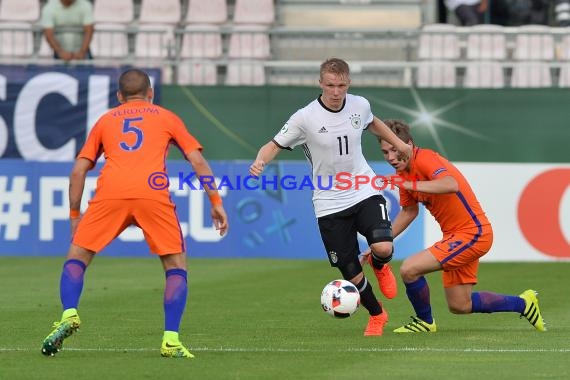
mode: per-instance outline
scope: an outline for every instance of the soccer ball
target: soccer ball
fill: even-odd
[[[337,318],[345,318],[349,317],[356,312],[360,304],[360,295],[358,290],[355,285],[348,281],[339,279],[329,282],[324,288],[321,295],[321,305],[324,311],[331,316]]]

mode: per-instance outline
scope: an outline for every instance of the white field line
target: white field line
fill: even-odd
[[[284,348],[273,347],[257,348],[223,347],[188,347],[189,351],[202,352],[219,352],[242,353],[268,352],[279,353],[312,352],[316,353],[335,352],[437,352],[460,353],[570,353],[570,348],[562,348],[544,349],[538,348],[534,349],[504,348],[495,349],[491,348],[440,348],[418,347],[382,348],[348,348],[322,349]],[[148,352],[159,351],[159,347],[151,348],[68,348],[63,349],[66,351],[91,352]],[[31,352],[36,351],[40,352],[40,348],[18,348],[0,347],[0,352]]]

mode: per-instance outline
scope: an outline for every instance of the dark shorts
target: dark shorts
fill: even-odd
[[[483,23],[483,14],[478,12],[479,3],[475,5],[461,5],[455,9],[455,13],[460,22],[462,26],[471,26]]]
[[[88,49],[86,55],[85,60],[89,60],[93,59],[93,57],[90,49]],[[59,55],[55,52],[53,54],[53,58],[56,59],[60,59]]]
[[[380,195],[374,195],[345,210],[318,218],[318,224],[322,239],[331,265],[337,267],[343,267],[349,263],[356,260],[358,263],[358,256],[360,252],[358,241],[357,232],[365,237],[369,245],[375,243],[388,241],[392,243],[393,239],[385,198]]]

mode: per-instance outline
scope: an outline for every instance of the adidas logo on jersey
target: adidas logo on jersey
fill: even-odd
[[[328,131],[324,126],[317,132],[320,133],[328,133]]]

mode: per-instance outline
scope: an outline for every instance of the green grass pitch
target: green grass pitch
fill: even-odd
[[[51,323],[60,318],[59,279],[63,258],[0,258],[0,379],[11,379],[380,379],[569,379],[570,375],[569,263],[481,263],[478,289],[517,294],[528,288],[538,289],[541,310],[549,328],[545,333],[536,332],[527,321],[512,313],[465,315],[453,315],[446,310],[439,273],[428,275],[438,332],[434,334],[395,335],[392,330],[407,321],[412,312],[401,283],[397,299],[383,302],[391,316],[383,337],[362,337],[368,314],[362,307],[353,317],[343,320],[330,319],[320,308],[320,293],[325,283],[340,276],[326,261],[251,259],[189,259],[189,298],[181,329],[181,339],[197,357],[191,360],[164,359],[159,353],[163,327],[162,296],[164,276],[157,258],[111,258],[101,255],[88,270],[80,307],[81,331],[65,341],[64,350],[51,359],[40,354],[41,341],[51,331]],[[377,286],[371,271],[367,268],[368,278]]]

